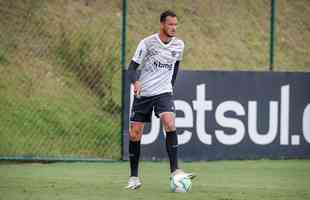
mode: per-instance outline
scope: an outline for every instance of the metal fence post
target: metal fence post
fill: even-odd
[[[275,27],[276,29],[276,0],[271,0],[271,10],[270,27],[270,44],[269,59],[270,57],[269,63],[269,67],[270,71],[273,71],[274,67],[274,63],[275,51],[274,53],[275,48],[276,32]]]
[[[121,158],[123,158],[123,144],[124,132],[123,134],[124,127],[124,123],[126,123],[124,120],[124,110],[125,96],[124,98],[125,90],[125,79],[126,61],[126,54],[127,30],[127,19],[128,7],[127,0],[123,0],[122,19],[122,31],[121,50],[121,57],[122,75],[122,92],[121,96],[122,100],[122,105],[121,124],[121,143],[120,141],[121,147]]]

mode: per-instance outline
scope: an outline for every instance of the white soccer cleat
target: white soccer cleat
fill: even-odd
[[[133,176],[129,178],[128,185],[124,188],[134,190],[140,188],[142,184],[139,178],[140,177],[133,177]]]
[[[171,177],[175,176],[176,175],[182,176],[186,177],[190,179],[193,179],[197,176],[193,173],[187,173],[180,169],[176,169],[175,171],[171,173]]]

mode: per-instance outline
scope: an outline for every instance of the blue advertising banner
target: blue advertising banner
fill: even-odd
[[[234,72],[212,71],[181,71],[178,76],[175,89],[176,124],[178,135],[180,159],[189,161],[200,160],[245,159],[257,159],[266,158],[277,159],[300,158],[310,158],[310,73],[270,72]],[[167,159],[165,144],[165,134],[159,119],[153,115],[151,123],[146,125],[141,142],[142,146],[141,155],[142,160],[158,160]],[[128,160],[129,122],[130,108],[133,98],[129,81],[126,79],[125,107],[124,114],[123,147],[124,151],[123,158]]]

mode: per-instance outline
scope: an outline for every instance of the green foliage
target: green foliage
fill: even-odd
[[[92,23],[85,23],[85,17],[89,19],[95,19],[95,16],[91,17],[75,11],[67,12],[76,16],[66,17],[62,9],[71,8],[72,4],[68,4],[63,1],[54,2],[48,1],[33,4],[31,0],[19,2],[0,2],[0,15],[10,20],[11,24],[1,18],[0,23],[8,27],[1,32],[1,37],[0,62],[0,111],[0,156],[52,156],[64,157],[68,156],[95,157],[115,159],[120,159],[121,148],[120,143],[121,139],[120,120],[120,98],[113,98],[111,94],[116,72],[120,70],[118,54],[119,48],[118,39],[106,39],[104,33],[112,30],[100,28],[105,24],[111,23],[111,19],[97,20]],[[87,10],[85,5],[79,3],[73,5],[76,9]],[[10,58],[9,62],[6,62],[6,58]]]
[[[111,113],[120,112],[121,107],[118,102],[119,98],[116,102],[112,97],[114,77],[115,73],[120,70],[119,57],[119,53],[120,49],[117,40],[112,40],[106,39],[106,31],[98,31],[95,26],[87,25],[84,27],[80,27],[79,31],[71,32],[62,31],[61,38],[55,49],[56,59],[58,62],[68,70],[74,72],[79,80],[96,95],[105,101],[102,101],[102,109]]]
[[[87,112],[83,111],[77,106],[70,106],[65,103],[59,104],[55,104],[46,100],[39,99],[29,100],[24,100],[22,104],[18,102],[10,100],[6,98],[1,98],[0,103],[0,118],[2,129],[0,129],[0,155],[12,156],[16,155],[31,156],[58,156],[62,157],[78,155],[84,157],[102,157],[116,159],[120,159],[120,148],[115,148],[115,142],[111,142],[111,137],[115,141],[120,141],[119,127],[120,121],[119,117],[110,118],[108,114],[102,113],[99,109],[95,112]]]
[[[10,1],[0,0],[0,155],[73,155],[120,158],[121,149],[120,142],[121,132],[120,128],[121,110],[121,67],[120,63],[121,1],[102,0],[98,1],[86,0],[73,1],[55,0],[34,0]],[[268,70],[269,1],[253,1],[243,0],[231,2],[223,0],[172,1],[160,0],[156,2],[149,0],[130,0],[129,4],[127,62],[131,59],[139,40],[148,35],[158,31],[158,14],[168,8],[174,9],[179,17],[178,36],[185,41],[186,47],[181,69],[251,70]],[[278,35],[275,70],[285,71],[309,71],[309,58],[310,22],[309,17],[310,7],[307,0],[292,1],[284,0],[278,2]]]
[[[0,49],[0,64],[8,64],[8,59],[6,58],[6,54],[4,50],[2,49]]]

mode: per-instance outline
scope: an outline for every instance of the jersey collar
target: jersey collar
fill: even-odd
[[[159,37],[159,33],[157,33],[156,36],[156,38],[162,46],[166,47],[166,48],[170,46],[175,38],[176,37],[172,37],[171,41],[167,44],[163,43]]]

